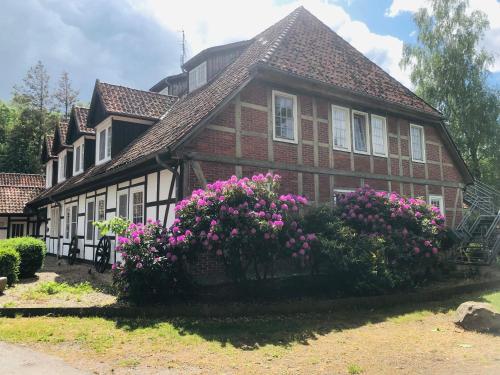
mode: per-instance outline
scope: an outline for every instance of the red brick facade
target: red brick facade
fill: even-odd
[[[298,144],[273,141],[273,124],[271,102],[272,90],[277,88],[265,83],[253,81],[238,94],[186,147],[185,151],[191,153],[193,159],[198,160],[205,181],[228,178],[232,175],[249,176],[255,173],[272,171],[283,175],[281,190],[306,195],[312,202],[329,202],[335,189],[353,189],[367,184],[378,190],[395,191],[408,196],[429,198],[429,194],[443,196],[447,223],[451,226],[458,224],[462,215],[462,189],[463,178],[442,141],[439,133],[432,125],[412,120],[415,124],[424,126],[426,163],[412,162],[410,150],[410,120],[351,105],[350,108],[386,117],[387,131],[388,158],[333,150],[332,143],[331,104],[337,104],[323,98],[310,96],[288,90],[279,89],[297,96]],[[192,165],[188,163],[184,189],[186,194],[196,187],[201,187],[202,183],[192,169]]]

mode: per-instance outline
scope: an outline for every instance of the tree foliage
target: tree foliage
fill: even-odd
[[[417,94],[441,111],[447,119],[447,126],[474,176],[478,178],[484,178],[487,182],[500,186],[500,175],[498,169],[500,158],[498,143],[500,139],[500,100],[498,92],[487,86],[488,68],[494,59],[480,45],[485,31],[489,27],[486,15],[479,11],[469,11],[467,0],[431,0],[429,10],[422,8],[413,16],[418,30],[416,44],[405,44],[401,64],[405,68],[411,68],[411,81],[415,85]]]
[[[42,168],[40,157],[43,139],[45,135],[53,134],[55,127],[62,117],[59,111],[53,109],[53,104],[57,103],[66,116],[77,99],[78,91],[73,89],[67,72],[63,72],[57,89],[51,95],[50,86],[50,78],[45,67],[40,60],[35,65],[29,69],[21,84],[14,86],[12,104],[0,102],[0,171],[26,173],[40,173]]]
[[[57,109],[61,111],[65,119],[68,119],[70,111],[72,106],[76,104],[78,97],[79,91],[74,89],[72,86],[68,73],[64,71],[61,75],[59,80],[58,85],[54,93],[54,100],[56,103],[58,108]]]

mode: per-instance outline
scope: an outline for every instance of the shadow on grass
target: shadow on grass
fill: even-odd
[[[158,328],[164,324],[170,324],[181,336],[188,335],[194,335],[202,337],[205,341],[216,342],[223,346],[230,345],[243,350],[253,350],[268,345],[287,347],[295,343],[306,345],[322,336],[332,332],[352,329],[366,325],[382,322],[407,314],[416,313],[416,320],[425,318],[425,311],[433,314],[446,313],[457,308],[461,303],[469,300],[484,301],[485,292],[465,295],[438,302],[433,302],[375,309],[351,309],[347,306],[333,312],[283,315],[222,318],[190,318],[156,319],[141,318],[129,319],[121,318],[113,320],[118,328],[129,331],[147,328]],[[315,300],[297,301],[294,303],[306,303],[314,306]],[[228,304],[227,308],[229,312],[232,305]],[[421,312],[423,317],[418,317]]]

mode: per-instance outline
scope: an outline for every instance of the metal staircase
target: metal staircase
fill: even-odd
[[[468,205],[462,220],[454,230],[460,240],[455,257],[456,262],[464,264],[489,265],[495,261],[500,251],[500,192],[485,184],[476,179],[472,185],[467,186],[463,197],[464,203]]]

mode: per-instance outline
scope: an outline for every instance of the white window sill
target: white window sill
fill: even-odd
[[[97,161],[96,160],[96,165],[100,165],[105,163],[111,160],[111,157],[107,157],[101,160]]]
[[[352,151],[356,154],[366,155],[370,155],[370,152],[368,151],[360,151],[354,150]]]
[[[298,144],[298,140],[287,139],[285,138],[273,137],[273,141],[288,143],[293,144]]]
[[[343,148],[336,146],[332,146],[332,149],[336,151],[341,151],[350,153],[351,152],[351,148]]]

